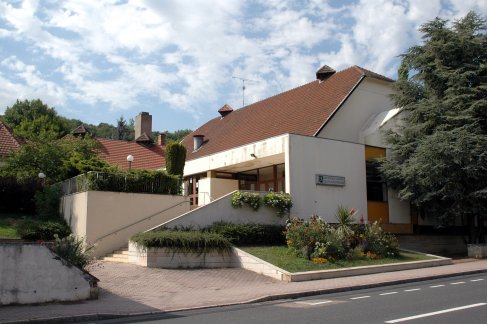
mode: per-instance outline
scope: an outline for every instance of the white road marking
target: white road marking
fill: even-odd
[[[370,296],[359,296],[361,297],[356,297],[350,298],[351,300],[362,299],[366,298],[370,298]]]
[[[399,292],[389,292],[387,293],[383,293],[379,295],[381,296],[389,295],[393,294],[397,294]]]
[[[476,303],[478,304],[473,304],[459,307],[442,310],[429,313],[421,314],[413,316],[397,319],[384,322],[386,323],[397,323],[415,319],[427,317],[455,311],[478,307],[487,305],[486,303]]]
[[[472,282],[482,281],[485,279],[472,279],[474,280],[469,280]]]
[[[295,303],[301,304],[312,305],[312,306],[317,305],[329,303],[334,302],[330,300],[326,300],[326,301],[313,302],[299,301]]]
[[[453,283],[449,283],[452,285],[465,284],[465,282],[455,282]]]
[[[436,285],[434,286],[430,286],[430,288],[444,287],[446,285]]]
[[[412,289],[404,290],[404,292],[409,292],[422,290],[419,288],[414,288],[416,289]]]

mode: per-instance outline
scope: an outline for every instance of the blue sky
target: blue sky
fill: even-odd
[[[153,114],[153,129],[162,131],[196,127],[218,115],[216,111],[226,103],[236,109],[242,106],[242,82],[232,76],[253,80],[246,83],[245,103],[249,104],[313,80],[315,71],[324,64],[339,70],[354,64],[394,78],[399,63],[398,56],[411,46],[420,43],[419,26],[437,16],[447,19],[458,19],[472,9],[487,18],[487,0],[368,0],[358,1],[320,0],[298,1],[274,0],[237,1],[219,0],[164,0],[70,0],[64,1],[48,0],[0,1],[0,115],[18,99],[40,99],[57,110],[59,114],[94,124],[105,122],[113,124],[122,115],[128,120],[143,110]]]

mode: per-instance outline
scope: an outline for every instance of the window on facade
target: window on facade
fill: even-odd
[[[367,200],[372,201],[380,201],[384,202],[387,201],[387,189],[386,184],[378,168],[378,162],[371,160],[366,161],[366,172],[367,194]]]

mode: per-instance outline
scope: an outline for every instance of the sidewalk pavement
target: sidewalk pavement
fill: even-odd
[[[150,314],[216,306],[231,305],[336,292],[418,281],[467,274],[487,272],[487,260],[464,259],[455,261],[452,265],[341,278],[288,283],[279,281],[242,269],[213,269],[177,270],[146,268],[130,264],[111,262],[99,262],[91,267],[90,272],[100,279],[99,285],[100,289],[99,299],[75,303],[58,303],[38,305],[0,306],[0,323],[11,322],[43,322],[47,323],[114,318],[124,316]]]

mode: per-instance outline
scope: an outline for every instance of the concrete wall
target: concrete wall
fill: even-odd
[[[260,167],[275,164],[283,163],[284,159],[284,153],[288,146],[287,140],[289,135],[285,134],[235,148],[193,160],[186,161],[184,172],[184,176],[206,172],[212,170],[240,171],[245,170],[251,170]],[[254,154],[257,158],[252,157],[251,154]]]
[[[109,192],[90,191],[62,197],[62,209],[63,215],[74,233],[78,236],[84,237],[88,244],[96,244],[95,256],[100,257],[128,244],[128,238],[132,235],[167,221],[189,211],[189,201],[182,196]]]
[[[223,222],[243,224],[253,223],[258,224],[268,224],[285,225],[285,219],[278,217],[274,209],[263,206],[257,211],[255,211],[249,207],[245,206],[241,208],[236,209],[232,207],[231,202],[233,192],[232,192],[206,205],[193,210],[153,228],[151,230],[159,228],[163,226],[170,227],[192,227],[196,229],[208,226],[216,222]]]
[[[392,92],[391,83],[379,80],[369,78],[365,78],[346,101],[339,109],[318,135],[318,137],[342,140],[346,141],[363,143],[360,134],[363,127],[370,117],[381,112],[389,110],[393,108],[393,104],[389,96]]]
[[[285,163],[290,166],[286,181],[289,181],[289,191],[292,196],[294,205],[290,215],[302,218],[308,218],[314,214],[318,215],[330,222],[336,222],[335,213],[339,205],[350,208],[355,208],[358,212],[359,218],[362,213],[367,220],[366,182],[364,155],[364,145],[347,142],[295,135],[290,135],[289,144],[289,160]],[[342,187],[316,185],[315,178],[316,174],[339,176],[345,177],[346,184]]]
[[[214,251],[207,253],[177,253],[165,248],[147,248],[138,246],[135,242],[129,242],[129,253],[128,257],[129,263],[137,264],[137,265],[154,268],[226,268],[234,266],[234,257],[232,252],[223,252],[221,253]]]
[[[89,299],[94,289],[90,283],[89,276],[76,267],[66,265],[51,251],[46,246],[40,245],[18,244],[0,244],[0,305],[15,304],[20,304],[41,303],[59,301],[76,301]]]
[[[227,179],[215,178],[208,178],[199,179],[199,185],[198,204],[201,206],[208,204],[208,203],[238,189],[238,180]]]

